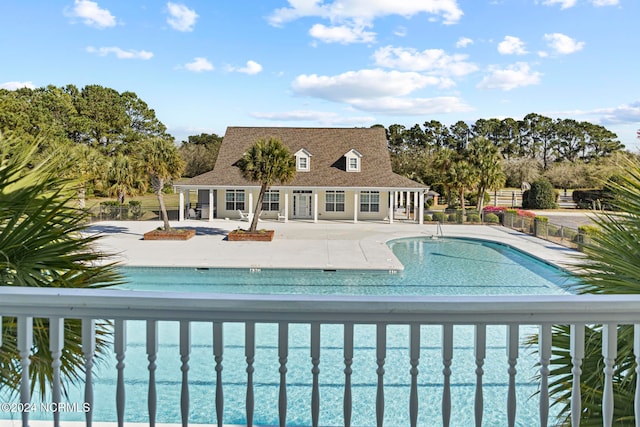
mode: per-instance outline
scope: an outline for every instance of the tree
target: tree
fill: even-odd
[[[223,138],[215,134],[207,134],[203,133],[199,135],[189,136],[187,141],[183,141],[178,151],[186,163],[184,174],[187,177],[193,177],[212,170],[214,167]]]
[[[557,208],[556,197],[555,191],[551,183],[547,179],[543,178],[535,181],[531,184],[531,188],[523,193],[523,208],[528,209],[552,209]]]
[[[640,218],[640,162],[625,161],[626,174],[620,180],[608,184],[615,194],[614,204],[617,210],[598,214],[595,221],[600,230],[591,237],[591,242],[584,245],[585,263],[581,267],[580,280],[575,290],[581,294],[640,294]],[[601,347],[602,339],[602,326],[587,325],[585,331],[585,355],[583,360],[581,381],[582,401],[581,426],[602,425],[602,388],[603,380]],[[634,395],[636,380],[635,363],[633,351],[633,326],[623,325],[618,327],[618,355],[613,373],[614,411],[614,425],[634,425]],[[561,415],[569,422],[571,387],[570,331],[568,326],[559,326],[554,329],[553,344],[553,357],[551,361],[551,381],[550,394],[561,407]]]
[[[72,167],[65,156],[53,156],[38,160],[36,155],[40,147],[39,143],[26,143],[14,137],[0,134],[0,254],[0,286],[50,287],[59,288],[98,288],[120,283],[122,278],[105,254],[95,248],[97,236],[82,233],[88,224],[87,212],[73,207],[69,200],[75,197],[74,183],[60,176],[58,172],[63,166]],[[39,392],[43,399],[53,380],[52,357],[49,348],[48,319],[33,318],[33,353],[29,373],[34,389]],[[18,391],[22,373],[17,343],[16,319],[12,317],[2,316],[3,341],[0,350],[0,392]],[[63,387],[80,379],[84,364],[81,342],[81,322],[77,320],[65,320],[65,349],[61,357],[61,370]],[[99,326],[97,348],[98,353],[106,346],[106,328]]]
[[[505,176],[502,166],[502,160],[497,147],[488,140],[481,137],[479,138],[474,138],[469,145],[468,149],[470,162],[477,175],[477,186],[478,194],[477,207],[478,211],[482,211],[484,202],[484,195],[487,190],[496,190],[505,184]]]
[[[170,226],[166,209],[163,197],[163,189],[166,181],[173,179],[179,178],[185,166],[184,162],[178,153],[177,149],[173,143],[165,139],[159,138],[154,138],[143,141],[141,145],[141,164],[144,168],[150,179],[152,187],[158,199],[165,231],[170,231]]]
[[[143,171],[139,163],[139,159],[135,158],[134,156],[118,153],[109,161],[106,177],[107,190],[111,196],[115,196],[120,203],[124,203],[126,196],[131,196],[142,193],[146,190],[147,186],[143,176]]]
[[[260,139],[247,151],[239,162],[238,165],[244,178],[250,181],[261,183],[260,191],[256,205],[255,213],[251,223],[249,231],[256,231],[258,219],[262,208],[262,204],[266,190],[272,185],[276,183],[287,183],[294,179],[296,169],[295,158],[283,144],[279,139],[273,138],[267,139]]]

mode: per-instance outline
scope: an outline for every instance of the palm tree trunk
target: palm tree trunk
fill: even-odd
[[[152,176],[152,185],[159,202],[161,214],[163,222],[163,227],[165,231],[170,231],[170,225],[168,220],[168,216],[164,202],[162,191],[164,182],[164,180],[156,176]]]
[[[465,202],[464,195],[465,191],[464,187],[461,187],[459,195],[460,205],[462,216],[461,221],[464,222],[465,218]]]
[[[259,218],[262,208],[263,199],[267,189],[267,185],[262,183],[256,206],[250,227],[249,231],[256,231]]]

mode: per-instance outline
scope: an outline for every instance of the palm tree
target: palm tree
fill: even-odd
[[[640,163],[629,161],[625,168],[629,172],[618,181],[609,183],[616,196],[614,204],[619,211],[601,214],[595,219],[600,230],[584,248],[587,260],[580,276],[582,283],[577,288],[577,293],[610,294],[640,294],[640,201]],[[602,338],[602,326],[586,326],[585,331],[585,355],[582,368],[581,387],[583,413],[581,426],[602,425],[602,388],[603,380],[601,348]],[[618,353],[613,380],[615,400],[614,421],[615,425],[634,425],[634,395],[636,378],[633,348],[633,327],[628,325],[618,326]],[[562,421],[564,425],[569,425],[569,405],[571,394],[571,367],[569,326],[559,326],[554,329],[552,371],[551,395],[561,407],[561,414],[565,417]]]
[[[258,140],[244,155],[238,164],[244,178],[253,182],[259,182],[261,185],[255,212],[249,231],[256,231],[258,219],[262,208],[262,204],[265,192],[272,185],[276,183],[287,183],[294,179],[296,169],[294,156],[292,156],[287,148],[279,139],[273,138]]]
[[[124,203],[126,195],[131,196],[143,192],[146,188],[146,182],[144,181],[142,172],[137,157],[121,153],[117,153],[111,160],[108,166],[107,175],[107,182],[109,194],[116,197],[121,204]]]
[[[61,156],[38,159],[39,143],[24,143],[10,136],[0,134],[0,254],[0,286],[54,287],[63,288],[97,288],[119,283],[122,279],[112,263],[107,262],[107,255],[96,250],[94,246],[97,237],[80,233],[85,230],[88,216],[87,212],[74,208],[71,202],[75,197],[76,183],[61,177],[59,171],[62,166],[73,167],[68,163],[60,165],[69,159]],[[53,376],[48,338],[48,319],[34,318],[33,329],[34,348],[29,373],[33,390],[37,389],[43,398]],[[18,390],[22,373],[16,339],[17,334],[15,317],[2,317],[3,342],[0,351],[0,391]],[[81,322],[77,320],[65,320],[65,351],[61,354],[63,384],[72,383],[78,379],[84,368],[81,344]],[[98,328],[98,352],[106,345],[106,330],[103,326]]]
[[[477,172],[477,189],[478,193],[477,202],[477,211],[482,212],[484,201],[484,196],[486,191],[500,188],[505,184],[506,178],[502,166],[502,159],[497,146],[487,139],[482,137],[479,137],[472,140],[468,148],[470,161]]]
[[[141,162],[150,178],[152,187],[158,199],[165,231],[170,231],[170,226],[162,192],[166,181],[169,180],[179,178],[185,167],[185,163],[179,154],[177,149],[173,143],[167,139],[157,138],[152,138],[141,143]]]

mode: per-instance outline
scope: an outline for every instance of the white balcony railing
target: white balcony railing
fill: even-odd
[[[279,381],[277,398],[279,425],[287,425],[288,330],[291,324],[310,324],[310,401],[311,425],[317,425],[323,405],[320,382],[321,324],[343,324],[342,360],[343,368],[342,425],[351,426],[353,402],[351,376],[354,357],[354,325],[366,324],[375,325],[376,380],[375,403],[376,425],[382,426],[389,403],[385,403],[385,365],[387,357],[387,329],[394,325],[409,325],[406,367],[410,391],[407,409],[411,425],[417,425],[420,412],[419,366],[439,365],[442,369],[441,386],[441,414],[437,423],[447,426],[456,421],[451,409],[451,363],[454,356],[453,326],[470,324],[474,328],[475,394],[473,401],[475,424],[481,426],[484,412],[483,376],[487,347],[486,335],[487,325],[506,325],[508,387],[504,407],[509,426],[515,425],[520,402],[516,400],[516,367],[519,359],[520,327],[535,324],[539,327],[539,425],[546,426],[549,420],[548,378],[551,354],[551,325],[572,325],[572,354],[574,382],[572,397],[572,423],[579,426],[581,365],[584,351],[584,324],[602,325],[605,331],[602,346],[605,381],[603,385],[603,426],[611,426],[613,414],[612,376],[616,358],[616,325],[635,324],[635,340],[636,362],[640,360],[640,296],[592,296],[416,297],[390,297],[223,295],[119,291],[115,290],[73,290],[0,287],[0,316],[17,317],[18,333],[17,341],[23,373],[28,370],[32,348],[32,323],[34,318],[50,318],[51,351],[53,356],[54,381],[51,387],[53,403],[61,400],[60,359],[63,343],[63,319],[82,319],[86,377],[84,399],[90,408],[93,403],[92,371],[95,343],[95,320],[113,320],[116,388],[115,396],[99,396],[116,400],[116,418],[119,425],[124,425],[126,403],[124,370],[126,350],[125,327],[127,320],[146,320],[146,349],[148,357],[148,424],[154,426],[159,397],[156,388],[156,370],[159,321],[179,321],[179,343],[181,367],[180,410],[183,425],[189,425],[190,404],[189,359],[191,343],[190,326],[192,322],[212,323],[213,339],[211,365],[216,387],[211,391],[218,426],[224,424],[225,391],[223,324],[231,322],[244,324],[244,352],[246,397],[243,411],[248,425],[252,425],[257,402],[254,396],[255,326],[260,323],[278,324],[277,345]],[[438,325],[442,331],[442,346],[439,360],[421,359],[420,328],[424,325]],[[20,398],[22,405],[30,402],[30,385],[28,376],[22,376]],[[28,426],[29,413],[22,412],[22,426]],[[636,391],[636,415],[640,409],[640,392]],[[86,425],[92,425],[92,411],[86,413]],[[58,414],[53,414],[54,425],[59,425]]]

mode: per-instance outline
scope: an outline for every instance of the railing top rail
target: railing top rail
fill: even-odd
[[[36,317],[59,316],[69,318],[182,320],[202,321],[311,322],[336,323],[352,322],[359,323],[405,323],[440,324],[444,323],[467,324],[487,323],[492,324],[518,323],[523,324],[558,323],[640,323],[640,295],[454,296],[384,296],[253,295],[245,294],[221,294],[137,291],[106,289],[73,289],[0,287],[0,316],[25,315]]]

